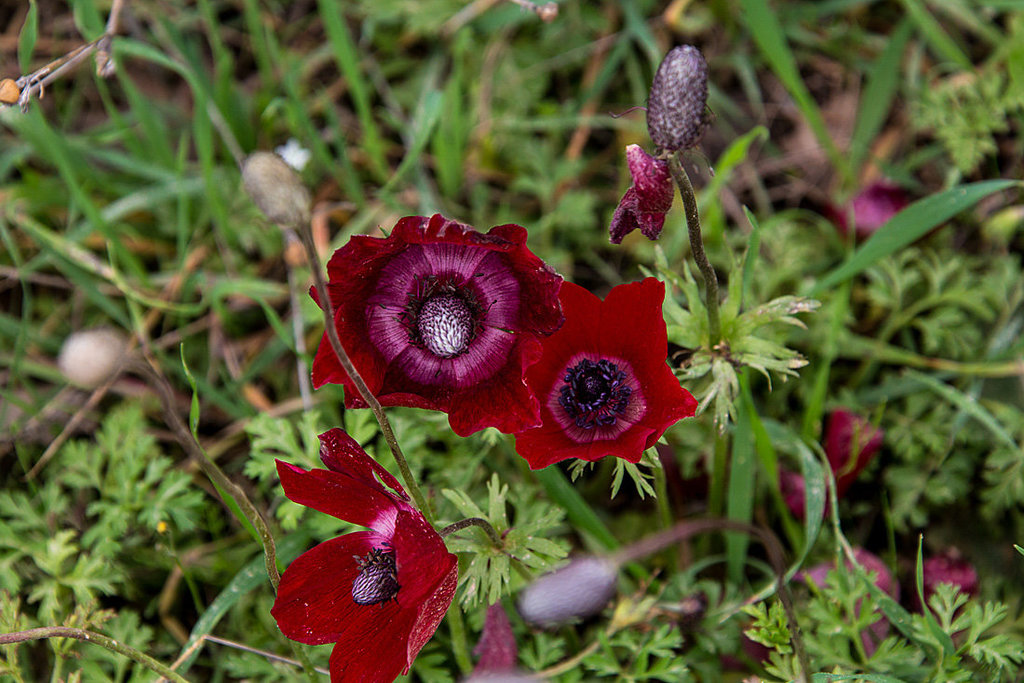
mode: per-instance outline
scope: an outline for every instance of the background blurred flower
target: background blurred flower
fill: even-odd
[[[330,470],[307,470],[277,460],[278,472],[286,495],[293,501],[369,529],[322,542],[293,561],[283,575],[272,612],[283,634],[292,639],[309,645],[336,643],[330,658],[331,681],[390,682],[407,671],[421,648],[432,636],[451,603],[457,583],[457,560],[419,511],[414,508],[399,483],[384,468],[367,455],[349,435],[337,428],[321,434],[321,458]]]
[[[371,392],[386,406],[398,405],[446,411],[452,430],[462,437],[490,426],[509,433],[539,424],[538,403],[523,381],[523,370],[537,361],[541,352],[539,337],[553,333],[563,323],[558,297],[561,278],[526,247],[526,230],[518,225],[501,225],[485,234],[436,214],[430,218],[415,216],[400,220],[388,238],[356,236],[335,253],[328,264],[328,292],[335,310],[335,325],[343,345]],[[313,364],[313,383],[317,387],[329,382],[344,384],[347,407],[366,407],[324,335]]]
[[[835,479],[837,498],[841,498],[860,474],[877,454],[883,442],[883,430],[874,427],[864,418],[844,409],[837,409],[830,416],[827,424],[823,446]],[[780,473],[780,489],[786,504],[796,517],[805,519],[804,501],[805,483],[802,476],[783,469]]]
[[[642,281],[614,287],[604,301],[581,287],[570,283],[563,284],[560,296],[567,320],[561,330],[544,341],[544,356],[527,371],[527,382],[541,403],[542,426],[516,433],[516,448],[534,470],[571,457],[592,461],[611,455],[638,463],[645,449],[652,447],[670,425],[695,413],[697,402],[681,385],[666,362],[667,339],[662,307],[665,291],[664,284],[652,277]]]
[[[827,213],[844,235],[849,231],[849,216],[852,211],[855,234],[858,238],[863,239],[869,237],[897,213],[909,204],[909,199],[905,190],[897,185],[883,180],[870,183],[852,199],[848,207],[829,206]]]

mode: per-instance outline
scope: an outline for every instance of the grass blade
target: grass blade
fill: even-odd
[[[741,0],[741,16],[752,36],[774,72],[794,99],[835,169],[848,181],[852,181],[852,172],[848,162],[835,145],[825,123],[824,118],[818,106],[811,96],[799,73],[795,58],[784,37],[784,31],[777,17],[768,6],[767,0]]]

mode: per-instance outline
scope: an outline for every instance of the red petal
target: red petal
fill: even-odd
[[[321,443],[320,456],[325,465],[331,470],[361,479],[372,484],[376,483],[375,474],[383,484],[397,493],[405,500],[409,500],[402,486],[393,475],[367,454],[351,436],[341,429],[334,428],[318,436]]]
[[[664,285],[652,277],[642,281],[613,288],[604,302],[586,290],[570,283],[564,283],[560,295],[567,319],[561,330],[544,342],[544,354],[541,360],[527,371],[527,382],[540,400],[542,427],[516,433],[516,449],[535,470],[570,457],[593,460],[608,456],[620,457],[638,463],[644,450],[654,445],[667,428],[680,419],[694,414],[697,402],[679,383],[666,363],[667,335],[661,307],[664,296]],[[628,363],[642,392],[645,410],[636,423],[612,438],[595,437],[594,441],[581,443],[567,435],[552,412],[549,399],[563,380],[564,372],[572,357],[584,352]]]
[[[357,604],[351,598],[352,584],[358,573],[358,567],[352,556],[364,556],[372,549],[386,543],[387,539],[373,532],[354,532],[319,544],[293,561],[282,576],[275,602],[271,612],[283,634],[293,640],[313,645],[338,641],[345,633],[365,630],[373,622],[385,616],[389,618],[400,611],[398,604],[387,602],[372,610]]]
[[[371,528],[389,537],[392,535],[399,506],[407,507],[406,503],[393,497],[377,481],[369,482],[362,478],[327,470],[315,469],[308,472],[299,467],[277,460],[277,468],[286,496],[293,501],[357,525]]]
[[[384,610],[395,603],[383,603],[382,605],[362,606],[367,615],[361,617],[360,628],[345,633],[335,646],[331,655],[329,665],[332,683],[392,683],[400,674],[407,673],[412,661],[408,654],[409,638],[418,613],[413,610],[399,610],[393,614]]]

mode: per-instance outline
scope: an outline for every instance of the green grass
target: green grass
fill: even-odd
[[[311,362],[324,326],[309,296],[310,265],[289,256],[287,234],[264,218],[242,189],[239,166],[244,155],[296,140],[312,154],[300,177],[314,195],[314,226],[323,262],[353,235],[388,232],[400,216],[439,212],[482,229],[512,221],[528,228],[530,247],[569,280],[599,293],[652,272],[669,284],[665,309],[673,368],[698,399],[720,390],[706,411],[669,429],[660,447],[668,501],[641,496],[617,464],[599,461],[574,481],[561,466],[531,474],[509,438],[490,430],[460,440],[441,415],[401,407],[387,412],[442,525],[464,517],[446,489],[550,543],[536,557],[539,572],[563,553],[612,551],[658,530],[660,517],[723,516],[771,528],[786,548],[788,575],[858,546],[885,557],[910,596],[922,559],[955,548],[981,575],[980,595],[956,610],[943,595],[925,617],[874,590],[856,571],[815,592],[794,580],[792,594],[815,673],[863,674],[863,680],[1017,680],[1024,648],[1024,561],[1013,549],[1024,543],[1024,291],[1020,169],[1024,92],[1019,62],[1024,6],[1018,2],[832,1],[562,2],[551,24],[505,1],[469,17],[461,0],[320,0],[314,3],[203,0],[169,6],[130,2],[112,47],[117,73],[101,80],[90,60],[46,89],[27,111],[0,109],[0,633],[62,624],[104,632],[198,680],[320,680],[316,673],[201,639],[208,634],[324,668],[331,648],[294,645],[281,635],[269,611],[274,599],[259,538],[247,529],[247,500],[268,522],[281,568],[304,550],[351,527],[286,501],[275,476],[274,458],[315,466],[315,431],[341,425],[391,470],[394,464],[368,411],[346,411],[336,385],[315,390],[305,406],[295,361]],[[636,562],[622,576],[617,613],[547,634],[511,615],[522,667],[539,670],[566,664],[554,680],[718,680],[750,623],[739,610],[747,599],[765,601],[766,638],[777,588],[761,547],[731,532],[692,539],[678,558],[665,552]],[[657,244],[635,236],[610,246],[606,226],[629,181],[624,152],[629,143],[650,147],[641,107],[662,54],[684,42],[700,46],[710,62],[712,121],[700,148],[684,160],[697,191],[707,251],[721,278],[728,358],[702,346],[707,320],[678,201]],[[130,370],[99,391],[70,387],[55,363],[63,341],[73,332],[101,325],[118,329],[171,383],[173,406],[238,492],[213,483],[173,435],[165,408],[144,376]],[[0,51],[0,78],[16,77],[103,33],[105,4],[36,2],[0,12],[21,34]],[[150,680],[145,669],[92,644],[57,640],[0,647],[0,676],[18,680]],[[863,415],[886,433],[881,454],[832,509],[822,442],[825,419],[840,406]],[[827,217],[880,175],[904,186],[913,201],[867,240],[841,235]],[[452,681],[482,632],[485,603],[463,596],[467,643],[458,624],[441,627],[417,660],[410,680]],[[856,635],[828,641],[833,606],[853,597],[874,601],[894,627],[877,657],[858,662]],[[461,542],[462,565],[511,607],[529,571],[493,557],[482,535]],[[780,470],[801,472],[808,483],[804,522],[791,515],[777,485]],[[784,680],[798,661],[781,647],[767,665],[743,659],[744,674]],[[701,592],[710,602],[694,626],[665,628],[681,602]],[[821,302],[813,313],[771,307],[803,294]],[[28,476],[54,441],[67,441]]]

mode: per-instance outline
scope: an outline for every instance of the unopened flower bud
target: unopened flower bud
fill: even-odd
[[[660,149],[672,152],[695,146],[702,135],[706,124],[705,111],[708,89],[707,80],[708,74],[707,63],[699,50],[692,46],[679,46],[671,50],[663,60],[656,74],[650,91],[646,118],[650,137]]]
[[[276,154],[268,152],[255,152],[247,157],[242,166],[242,177],[245,188],[259,209],[274,223],[286,227],[292,228],[309,223],[311,199],[309,192],[295,171]]]
[[[111,328],[97,328],[74,333],[66,339],[58,356],[57,365],[68,381],[75,385],[85,388],[93,388],[101,384],[117,371],[124,360],[127,343],[123,335]]]
[[[525,588],[519,596],[518,607],[521,616],[530,623],[542,626],[553,626],[572,619],[590,616],[601,611],[615,594],[617,579],[617,564],[609,560],[595,557],[584,557],[572,561],[566,566],[540,578]]]

